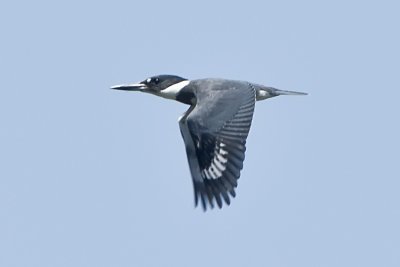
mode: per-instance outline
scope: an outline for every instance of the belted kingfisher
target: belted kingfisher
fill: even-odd
[[[130,84],[112,86],[111,89],[145,92],[169,99],[175,100],[191,106],[179,119],[180,130],[184,141],[189,165],[193,182],[196,207],[200,199],[204,211],[209,207],[213,208],[215,203],[221,208],[224,200],[226,204],[230,205],[230,196],[235,197],[235,191],[245,157],[246,141],[251,124],[256,101],[262,100],[281,95],[306,95],[306,93],[282,90],[244,81],[231,80],[211,78],[194,80],[189,80],[175,75],[159,75],[148,78],[142,82]]]

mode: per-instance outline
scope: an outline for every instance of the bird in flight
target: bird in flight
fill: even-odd
[[[210,78],[204,79],[190,80],[174,75],[156,75],[138,83],[118,85],[111,87],[111,89],[143,92],[170,99],[189,105],[189,109],[179,118],[179,125],[184,142],[194,187],[195,201],[195,207],[200,201],[204,211],[209,207],[214,208],[215,203],[220,209],[224,202],[229,206],[231,197],[235,197],[235,191],[245,157],[246,141],[251,124],[255,106],[255,102],[282,95],[306,95],[306,93],[282,90],[244,81]]]

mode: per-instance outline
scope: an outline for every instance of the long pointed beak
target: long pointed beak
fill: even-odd
[[[132,83],[134,84],[130,84],[116,85],[111,87],[111,89],[119,90],[132,91],[142,91],[148,88],[147,87],[145,84],[137,83]]]

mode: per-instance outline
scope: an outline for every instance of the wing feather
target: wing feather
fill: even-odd
[[[232,83],[231,87],[223,90],[218,85],[210,86],[209,90],[205,91],[198,90],[195,94],[197,100],[195,105],[192,105],[179,122],[182,135],[185,142],[188,159],[193,181],[195,194],[195,205],[197,206],[200,199],[204,211],[208,207],[213,208],[215,203],[220,209],[224,201],[228,206],[230,203],[229,193],[234,198],[236,194],[235,191],[245,157],[246,141],[249,132],[254,111],[256,93],[253,87],[249,84],[238,82],[239,84]],[[225,108],[222,111],[221,106]]]

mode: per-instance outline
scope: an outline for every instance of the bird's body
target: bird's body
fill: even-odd
[[[137,84],[120,85],[112,87],[114,89],[146,92],[166,98],[175,100],[191,106],[178,121],[184,141],[195,192],[195,205],[200,200],[205,211],[208,206],[214,207],[214,202],[221,208],[224,200],[229,206],[230,196],[235,197],[235,192],[245,156],[246,140],[250,129],[256,101],[262,100],[279,95],[288,94],[300,95],[305,93],[286,91],[242,81],[219,79],[202,79],[190,81],[181,77],[170,75],[159,75],[147,79]]]

